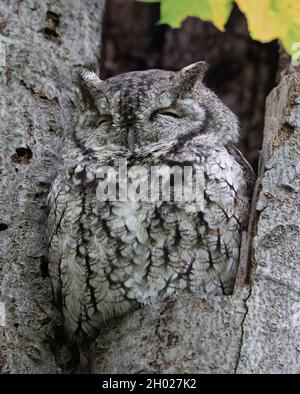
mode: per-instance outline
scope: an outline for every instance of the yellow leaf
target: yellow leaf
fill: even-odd
[[[226,24],[230,15],[232,9],[232,5],[233,1],[231,0],[212,0],[211,3],[213,17],[211,21],[215,24],[215,26],[219,28],[220,30],[224,31],[225,24]]]
[[[300,4],[299,0],[235,0],[242,12],[246,15],[250,34],[253,39],[263,42],[268,42],[275,39],[281,39],[282,42],[287,52],[291,54],[292,48],[292,44],[295,42],[300,41]]]

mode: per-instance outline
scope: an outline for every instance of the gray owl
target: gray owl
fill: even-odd
[[[47,234],[49,269],[56,301],[61,307],[67,329],[73,338],[94,337],[105,321],[112,317],[121,315],[139,306],[165,300],[185,290],[194,294],[228,295],[232,293],[238,265],[242,230],[246,227],[249,208],[249,192],[253,179],[251,169],[234,145],[238,139],[238,122],[235,116],[202,82],[207,66],[205,62],[198,62],[177,72],[154,70],[126,73],[102,81],[92,71],[80,70],[80,83],[86,106],[74,135],[77,146],[76,153],[72,152],[52,186],[48,198],[49,212]],[[126,161],[128,173],[143,169],[142,188],[146,190],[144,197],[149,197],[149,189],[144,187],[152,175],[152,168],[175,168],[182,178],[184,166],[190,168],[192,174],[203,174],[203,200],[200,206],[196,194],[187,201],[173,198],[176,187],[173,176],[170,182],[170,199],[165,199],[161,190],[156,194],[156,198],[120,198],[125,176],[119,173],[116,177],[103,176],[103,167],[117,170],[120,160]],[[105,200],[99,197],[99,187],[105,180],[107,188],[113,181],[118,198]],[[128,176],[128,187],[135,181]]]

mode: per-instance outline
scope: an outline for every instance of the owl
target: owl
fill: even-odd
[[[125,73],[103,81],[92,71],[81,69],[79,76],[84,105],[79,123],[72,137],[76,144],[76,150],[70,151],[62,169],[51,187],[47,201],[48,212],[47,238],[49,269],[56,302],[61,308],[67,329],[72,338],[94,338],[107,320],[144,305],[163,301],[183,291],[197,295],[206,294],[218,296],[232,294],[238,266],[241,235],[247,224],[251,186],[254,178],[250,167],[235,146],[239,136],[237,117],[202,83],[207,67],[206,62],[198,62],[178,71],[151,70]],[[190,191],[185,199],[184,186]],[[126,166],[120,171],[120,163]]]

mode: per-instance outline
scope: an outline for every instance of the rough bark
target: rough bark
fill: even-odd
[[[257,225],[253,248],[253,273],[251,277],[251,292],[247,301],[247,313],[242,327],[241,350],[237,368],[237,372],[256,373],[300,373],[300,294],[299,287],[300,265],[300,207],[299,203],[300,183],[300,72],[295,72],[284,77],[279,86],[272,91],[267,100],[266,124],[264,134],[264,141],[261,159],[261,190],[256,208],[257,216]]]
[[[96,65],[100,33],[99,28],[104,0],[53,0],[50,7],[44,2],[3,0],[0,4],[0,29],[2,46],[5,39],[6,62],[0,61],[1,92],[0,99],[0,187],[0,364],[2,373],[53,373],[70,372],[73,355],[61,334],[60,323],[53,307],[49,278],[43,256],[45,249],[43,238],[45,219],[44,204],[49,185],[53,179],[62,154],[61,148],[73,129],[74,117],[78,107],[78,92],[74,78],[74,66],[81,64]],[[286,75],[268,98],[264,142],[261,165],[262,184],[256,208],[255,237],[251,259],[252,271],[249,283],[230,297],[194,297],[182,294],[165,303],[141,309],[107,326],[92,345],[90,352],[94,372],[161,372],[248,373],[258,372],[299,373],[300,337],[300,292],[298,287],[300,220],[299,216],[300,132],[300,73]]]
[[[99,51],[101,16],[105,0],[54,0],[50,2],[36,1],[0,0],[0,42],[1,46],[0,81],[0,175],[0,372],[5,373],[56,373],[68,371],[71,355],[57,333],[57,320],[54,314],[50,284],[44,259],[45,246],[43,240],[45,220],[44,203],[49,186],[55,175],[57,164],[60,160],[63,141],[72,132],[74,114],[78,107],[78,91],[74,76],[74,66],[86,64],[96,65]]]
[[[96,372],[120,373],[124,372],[199,373],[300,373],[300,294],[298,280],[300,273],[300,208],[299,204],[300,176],[300,74],[295,72],[284,77],[281,82],[268,96],[264,140],[261,164],[261,188],[255,211],[256,218],[255,235],[251,260],[252,266],[249,284],[229,297],[205,297],[193,298],[183,294],[167,303],[137,311],[99,337],[97,348],[98,352],[94,368]]]

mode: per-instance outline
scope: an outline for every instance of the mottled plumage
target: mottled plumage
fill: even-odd
[[[67,328],[77,338],[96,335],[103,322],[113,316],[121,315],[138,306],[164,300],[181,291],[188,291],[199,295],[204,293],[216,295],[230,294],[233,288],[238,264],[241,232],[246,226],[249,207],[249,192],[253,178],[251,171],[234,145],[238,137],[238,124],[236,118],[201,81],[207,66],[201,61],[176,73],[159,70],[123,74],[101,82],[93,72],[81,70],[81,84],[85,101],[87,105],[75,134],[75,139],[81,153],[69,160],[53,184],[48,198],[49,214],[47,235],[50,273],[57,303],[61,305]],[[119,159],[127,159],[128,169],[140,164],[149,171],[152,165],[187,166],[204,173],[204,205],[199,211],[195,200],[183,202],[169,201],[99,201],[96,192],[99,181],[99,168],[106,166],[117,168]]]

